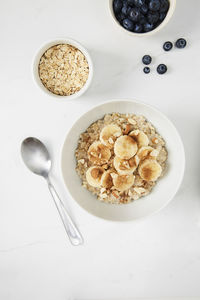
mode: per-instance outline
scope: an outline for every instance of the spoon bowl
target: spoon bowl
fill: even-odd
[[[51,168],[51,162],[49,154],[47,149],[43,143],[39,140],[35,138],[31,137],[25,139],[22,143],[21,148],[21,153],[23,160],[25,164],[32,172],[36,174],[44,177],[47,178],[50,170]]]

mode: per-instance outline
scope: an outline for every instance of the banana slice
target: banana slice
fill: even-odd
[[[135,170],[137,167],[139,163],[139,159],[137,155],[135,155],[135,156],[129,159],[130,160],[125,160],[120,158],[116,156],[115,157],[113,162],[115,170],[121,175],[132,174]]]
[[[100,187],[101,185],[101,180],[102,176],[104,173],[105,172],[103,168],[98,166],[95,166],[91,167],[87,170],[86,175],[86,179],[89,185],[93,186],[94,187]]]
[[[138,149],[136,141],[132,138],[130,136],[124,135],[125,136],[120,136],[116,141],[114,145],[114,151],[115,155],[122,159],[129,159],[135,155]]]
[[[156,159],[157,155],[158,157],[159,152],[155,149],[149,146],[145,146],[147,147],[141,147],[137,153],[137,157],[138,156],[140,160],[143,160],[147,158]]]
[[[113,182],[114,186],[118,191],[122,192],[128,189],[133,185],[135,177],[133,174],[125,175],[119,175],[115,173],[111,173],[112,179],[113,177]]]
[[[144,146],[148,146],[149,142],[149,140],[147,136],[143,131],[139,130],[136,130],[132,131],[128,134],[135,139],[137,143],[139,148],[143,147]]]
[[[113,171],[107,170],[109,171],[105,171],[102,176],[101,179],[101,186],[105,188],[111,188],[113,185],[113,180],[111,174]]]
[[[141,164],[138,169],[138,172],[142,179],[146,181],[156,181],[160,176],[162,172],[162,169],[160,165],[156,160],[150,159],[145,159]]]
[[[106,126],[101,130],[100,137],[100,141],[105,145],[110,148],[112,148],[114,145],[115,140],[120,136],[122,135],[122,133],[120,127],[116,125],[112,124]]]
[[[96,141],[92,143],[88,150],[88,157],[91,162],[97,165],[101,165],[107,163],[111,156],[111,153],[108,147],[105,146],[105,145],[98,141]]]

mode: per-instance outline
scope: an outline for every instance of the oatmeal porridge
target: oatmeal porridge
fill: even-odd
[[[100,201],[118,204],[127,203],[149,194],[159,178],[163,175],[165,170],[167,157],[167,151],[165,146],[165,142],[151,123],[146,120],[144,116],[129,114],[112,113],[106,115],[89,126],[80,136],[75,154],[77,163],[76,170],[81,179],[83,187],[84,187],[97,196]]]

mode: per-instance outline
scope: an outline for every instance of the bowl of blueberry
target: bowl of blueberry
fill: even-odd
[[[174,12],[176,3],[176,0],[109,0],[109,5],[111,14],[116,24],[123,30],[131,35],[143,36],[149,35],[158,31],[162,28],[168,23]]]

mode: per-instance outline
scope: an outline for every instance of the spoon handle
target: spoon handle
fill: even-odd
[[[47,179],[48,187],[53,199],[57,209],[59,213],[64,226],[69,238],[71,243],[76,246],[77,245],[79,245],[83,244],[83,238],[75,224],[64,205],[64,204],[58,195],[54,187],[50,181],[51,180]]]

